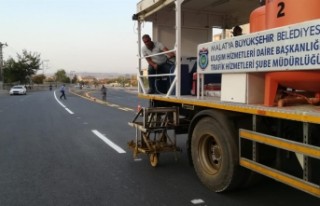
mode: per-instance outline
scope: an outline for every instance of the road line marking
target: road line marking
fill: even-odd
[[[123,107],[119,107],[118,109],[125,111],[134,111],[132,109]]]
[[[70,109],[66,108],[65,108],[70,114],[74,114]]]
[[[120,109],[123,109],[121,110],[128,111],[134,111],[134,110],[130,108],[125,107]]]
[[[71,110],[67,108],[64,104],[59,101],[57,97],[55,92],[54,91],[54,96],[56,100],[68,113],[73,114],[74,114]]]
[[[125,151],[120,147],[114,143],[98,131],[96,130],[92,130],[93,133],[98,137],[112,148],[118,152],[119,153],[126,153],[126,151]]]
[[[90,96],[90,93],[97,92],[95,91],[86,92],[85,95],[82,95],[78,94],[70,89],[69,88],[69,92],[80,97],[88,100],[91,101],[106,105],[110,107],[113,107],[117,109],[121,109],[120,110],[128,112],[129,111],[135,112],[135,110],[130,108],[124,108],[119,105],[106,101],[103,101],[97,98]]]
[[[192,202],[190,203],[195,204],[201,204],[206,203],[201,199],[194,199],[190,201]]]
[[[58,99],[55,92],[54,91],[54,96],[57,102],[64,108],[66,108],[66,106],[58,100]]]

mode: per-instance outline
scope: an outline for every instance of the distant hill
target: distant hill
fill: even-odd
[[[136,73],[107,73],[91,72],[75,72],[70,76],[77,75],[79,77],[93,77],[97,79],[104,79],[109,78],[107,79],[114,78],[122,77],[124,76],[129,77],[133,75],[136,75]],[[46,76],[52,76],[55,74],[46,74]],[[69,75],[67,72],[67,76]]]
[[[134,73],[127,74],[119,73],[103,73],[87,72],[75,72],[75,75],[82,77],[88,77],[88,76],[97,78],[98,79],[104,79],[109,78],[107,79],[113,78],[117,78],[121,76],[131,76],[136,74]]]

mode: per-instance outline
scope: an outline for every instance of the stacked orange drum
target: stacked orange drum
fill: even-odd
[[[256,32],[297,23],[315,19],[320,19],[320,14],[319,10],[320,6],[320,0],[266,0],[266,5],[256,9],[251,13],[250,20],[250,32]],[[311,91],[316,93],[320,93],[319,89],[320,73],[317,69],[312,71],[308,71],[268,72],[265,77],[265,84],[264,105],[273,107],[278,86],[279,85],[299,90]]]

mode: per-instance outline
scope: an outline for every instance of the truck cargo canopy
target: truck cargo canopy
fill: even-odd
[[[240,24],[238,25],[244,24],[249,22],[249,17],[251,12],[256,8],[260,6],[260,0],[185,0],[182,5],[182,10],[192,11],[202,13],[208,13],[212,14],[216,16],[221,16],[220,21],[215,23],[215,25],[209,25],[212,26],[218,26],[222,28],[230,28],[235,25]],[[141,0],[137,5],[137,13],[135,14],[133,19],[138,20],[148,21],[152,21],[157,12],[165,7],[167,7],[168,10],[173,9],[175,0]]]

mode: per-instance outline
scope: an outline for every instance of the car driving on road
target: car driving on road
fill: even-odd
[[[18,85],[14,86],[10,89],[9,94],[12,95],[21,95],[19,94],[23,95],[22,94],[26,95],[27,91],[26,93],[26,87],[23,85]]]

